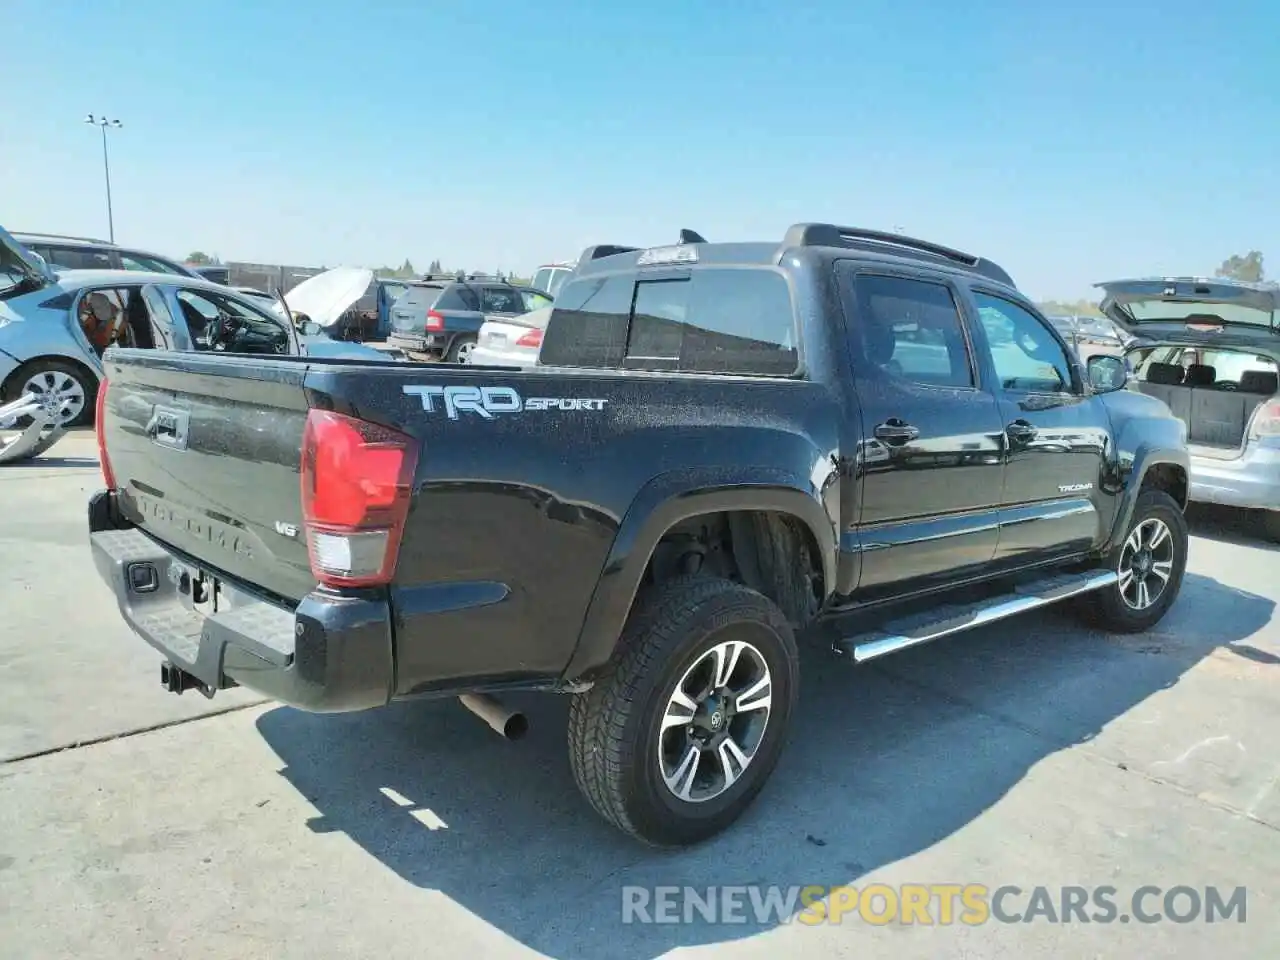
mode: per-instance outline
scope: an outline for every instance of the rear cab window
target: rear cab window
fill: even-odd
[[[557,298],[539,361],[546,365],[622,367],[629,369],[789,377],[795,375],[799,366],[793,305],[789,285],[781,272],[766,268],[705,267],[682,271],[580,279],[566,284]]]

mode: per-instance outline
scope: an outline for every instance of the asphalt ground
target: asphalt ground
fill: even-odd
[[[502,741],[454,702],[413,703],[353,716],[310,716],[242,693],[174,696],[160,691],[157,656],[122,625],[85,547],[85,499],[99,484],[92,434],[74,433],[35,463],[0,470],[0,958],[318,958],[529,957],[645,959],[659,957],[1206,957],[1268,957],[1280,941],[1280,634],[1280,551],[1233,512],[1193,510],[1190,568],[1180,599],[1156,632],[1132,638],[1087,632],[1063,609],[1025,616],[855,669],[808,650],[791,743],[766,791],[736,828],[700,848],[668,854],[637,847],[595,817],[573,787],[564,746],[565,699],[523,697],[532,730],[520,743]],[[837,888],[821,908],[769,911],[770,884],[781,899],[806,886]],[[925,913],[889,914],[885,890],[857,899],[874,883],[905,899],[921,888],[934,898]],[[941,911],[948,883],[989,906],[987,912]],[[1063,910],[1083,894],[1085,911]]]

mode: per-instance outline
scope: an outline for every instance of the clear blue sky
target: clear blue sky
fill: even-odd
[[[1280,2],[1090,1],[1068,3],[754,0],[540,3],[225,0],[209,3],[6,0],[4,13],[6,106],[0,132],[0,223],[15,229],[106,235],[100,134],[80,121],[101,111],[126,123],[110,140],[117,240],[180,256],[198,248],[228,258],[314,264],[413,262],[523,271],[596,242],[661,244],[689,226],[714,239],[775,238],[793,221],[817,219],[903,230],[991,256],[1036,298],[1089,296],[1092,282],[1128,274],[1210,272],[1228,255],[1258,247],[1280,269]]]

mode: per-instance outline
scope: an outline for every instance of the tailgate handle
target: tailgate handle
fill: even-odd
[[[186,449],[189,418],[189,412],[156,406],[146,427],[146,434],[156,443],[178,449]]]

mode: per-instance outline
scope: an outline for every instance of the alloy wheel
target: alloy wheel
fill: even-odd
[[[1118,563],[1119,589],[1122,600],[1131,609],[1139,611],[1150,609],[1161,597],[1172,576],[1174,559],[1174,537],[1164,521],[1156,517],[1150,517],[1137,525],[1125,541]]]
[[[725,640],[708,649],[685,671],[668,699],[658,740],[658,763],[662,780],[677,799],[693,803],[707,802],[721,795],[740,779],[760,748],[770,716],[772,699],[772,677],[766,660],[754,645],[740,640]]]
[[[63,370],[45,370],[31,376],[24,384],[20,394],[33,394],[38,402],[47,409],[57,409],[59,423],[68,423],[76,419],[85,409],[86,399],[85,387],[79,380]]]

